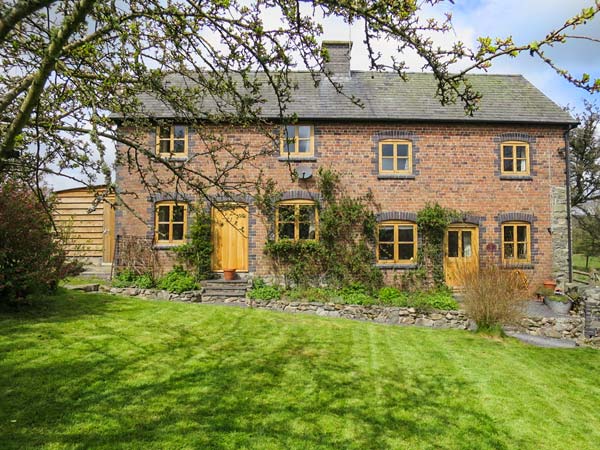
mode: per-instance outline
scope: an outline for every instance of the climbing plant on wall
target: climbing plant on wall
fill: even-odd
[[[187,243],[175,248],[178,259],[192,269],[196,280],[199,281],[212,278],[211,261],[212,246],[211,237],[211,217],[209,212],[200,205],[196,205],[195,212],[193,221],[190,227],[189,240]]]

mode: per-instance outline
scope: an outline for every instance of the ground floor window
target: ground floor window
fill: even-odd
[[[502,224],[502,257],[503,263],[510,264],[529,263],[531,260],[531,249],[530,224],[525,222],[509,222]]]
[[[155,241],[159,244],[178,244],[183,243],[187,229],[187,204],[172,202],[161,202],[156,204],[155,217]]]
[[[377,238],[377,262],[384,264],[388,263],[405,264],[411,264],[416,261],[417,243],[417,231],[416,224],[408,222],[383,222],[378,225]]]
[[[292,200],[279,203],[276,210],[276,239],[291,239],[295,241],[302,240],[318,240],[318,211],[314,202],[309,200]]]

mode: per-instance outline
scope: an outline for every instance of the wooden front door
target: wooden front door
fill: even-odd
[[[212,271],[223,271],[223,269],[235,269],[239,272],[244,272],[248,271],[248,207],[237,205],[220,205],[222,206],[212,208],[212,242],[213,246],[212,261]]]
[[[462,287],[461,276],[464,272],[476,271],[479,269],[479,254],[478,227],[473,225],[464,225],[450,225],[446,233],[444,248],[444,268],[446,284],[451,287]]]

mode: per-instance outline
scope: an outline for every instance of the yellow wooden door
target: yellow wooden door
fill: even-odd
[[[243,272],[248,271],[248,210],[246,206],[232,205],[223,205],[221,206],[212,208],[212,241],[213,245],[212,266],[212,271],[223,271],[223,269],[235,269],[239,272]]]
[[[115,208],[108,203],[104,203],[103,206],[103,263],[113,263],[115,244],[115,236],[114,232],[115,226]]]
[[[444,267],[446,284],[451,287],[462,287],[462,274],[479,270],[479,254],[478,227],[471,225],[451,225],[446,232],[444,247]]]

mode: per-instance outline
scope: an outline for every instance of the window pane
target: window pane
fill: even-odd
[[[504,158],[512,158],[513,154],[513,147],[511,146],[503,146],[503,154]]]
[[[516,154],[517,158],[524,159],[526,158],[526,147],[524,146],[517,146],[516,149]]]
[[[296,127],[292,125],[288,125],[286,128],[286,131],[287,135],[283,137],[285,138],[283,139],[289,139],[293,140],[295,137],[295,129]]]
[[[458,249],[459,245],[459,242],[458,231],[448,231],[448,257],[458,257],[459,253]]]
[[[379,260],[388,260],[393,261],[394,257],[394,245],[392,244],[379,244]]]
[[[504,169],[502,169],[506,172],[512,172],[514,171],[514,167],[513,160],[511,159],[506,159],[508,160],[504,160],[503,167],[504,165]]]
[[[525,226],[517,226],[517,239],[519,242],[523,242],[527,240],[527,227]]]
[[[516,164],[517,170],[517,172],[526,172],[526,160],[517,160],[517,166]]]
[[[173,206],[173,217],[172,221],[175,222],[183,222],[184,220],[184,207],[182,206]]]
[[[173,228],[172,226],[173,232],[173,240],[182,240],[183,238],[183,225],[182,223],[180,224],[173,224]]]
[[[394,170],[393,163],[393,159],[391,158],[383,158],[382,161],[382,170],[387,171],[392,171]]]
[[[297,150],[301,153],[308,153],[310,150],[310,141],[308,140],[301,140],[298,142],[299,148],[298,146],[299,150]]]
[[[184,153],[185,149],[185,145],[183,140],[175,140],[174,143],[174,153]]]
[[[310,224],[308,223],[300,223],[299,226],[299,239],[309,239],[310,237]]]
[[[399,255],[399,259],[402,260],[409,260],[413,258],[413,252],[414,248],[413,244],[400,244],[398,245]]]
[[[472,240],[471,231],[463,231],[462,234],[462,256],[465,257],[471,257],[472,255],[472,248],[471,244]]]
[[[168,240],[169,238],[169,224],[159,224],[158,229],[158,239],[161,240]]]
[[[411,226],[399,226],[398,229],[398,238],[399,242],[413,242],[413,227]]]
[[[285,144],[284,145],[284,152],[291,153],[293,153],[295,150],[295,146],[294,142],[289,142]]]
[[[170,138],[171,127],[167,126],[162,126],[164,127],[160,127],[160,137],[163,138]]]
[[[294,205],[285,205],[279,207],[279,221],[284,222],[294,222],[295,218],[295,209]]]
[[[311,127],[309,126],[299,126],[298,129],[298,134],[299,138],[310,138],[310,131]]]
[[[386,156],[391,157],[394,155],[393,149],[394,145],[392,144],[382,144],[382,156]]]
[[[171,151],[171,142],[168,140],[161,140],[159,146],[159,152],[162,153],[170,153]]]
[[[527,247],[526,243],[518,243],[517,246],[517,258],[520,259],[527,259]]]
[[[170,218],[170,214],[169,213],[170,207],[168,206],[159,206],[158,211],[158,221],[161,222],[169,222]]]
[[[307,222],[314,223],[315,219],[315,207],[312,205],[300,205],[299,208],[299,221],[303,222]]]
[[[514,228],[511,226],[507,226],[503,227],[503,239],[505,242],[509,242],[514,241]]]
[[[278,237],[281,238],[285,238],[294,239],[294,224],[292,223],[280,223],[279,226],[279,230]]]
[[[394,228],[392,227],[387,226],[383,226],[379,228],[379,241],[382,242],[393,242],[394,240]]]
[[[405,171],[408,170],[408,159],[404,158],[398,158],[397,161],[397,170],[401,171]]]
[[[397,156],[402,157],[408,157],[408,145],[406,144],[398,144],[397,147]]]
[[[508,259],[514,258],[514,244],[510,243],[506,243],[508,244],[504,244],[504,256],[507,260]]]

